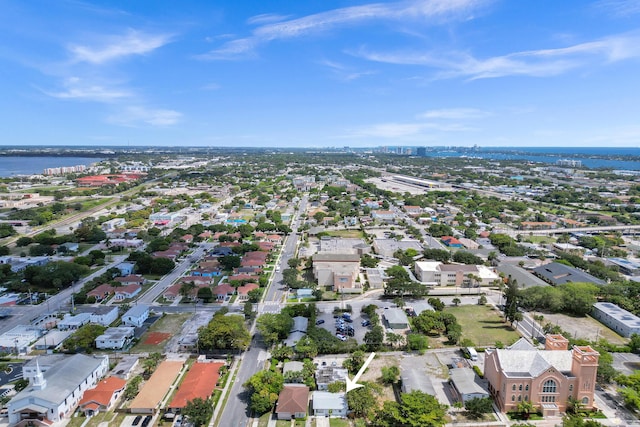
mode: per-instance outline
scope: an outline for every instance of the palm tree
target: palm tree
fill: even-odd
[[[521,415],[523,419],[528,420],[530,416],[530,414],[535,411],[534,410],[535,408],[531,402],[527,400],[528,401],[523,401],[518,404],[517,406],[517,410]]]

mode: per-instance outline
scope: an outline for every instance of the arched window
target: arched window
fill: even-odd
[[[525,385],[525,391],[529,391],[529,385],[527,385],[529,384]]]
[[[555,393],[557,388],[556,382],[554,380],[550,379],[546,381],[545,381],[543,385],[542,392],[545,393]]]
[[[572,392],[573,390],[573,384],[570,384],[569,387],[569,392]]]
[[[527,401],[528,401],[528,395],[525,395],[524,400]]]
[[[522,395],[518,395],[518,401],[519,403],[522,399]]]
[[[589,398],[587,397],[583,397],[582,402],[582,404],[587,405],[589,402]]]
[[[512,386],[512,390],[515,391],[516,389],[516,384],[513,384]]]
[[[512,395],[511,400],[514,401],[515,401],[515,395]]]
[[[519,391],[522,391],[523,387],[521,383],[519,386]]]

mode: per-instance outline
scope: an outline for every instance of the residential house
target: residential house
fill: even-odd
[[[115,306],[100,306],[96,307],[85,307],[81,309],[82,312],[90,314],[90,322],[93,323],[99,324],[103,326],[108,326],[117,320],[118,316],[118,308]]]
[[[235,292],[235,288],[229,284],[227,283],[222,283],[212,289],[212,292],[216,297],[219,301],[223,301],[228,298],[232,296]]]
[[[423,209],[419,206],[411,206],[405,205],[403,208],[407,215],[414,217],[416,217],[422,214],[423,213]]]
[[[122,301],[126,299],[130,299],[133,298],[141,292],[143,286],[136,284],[131,284],[126,286],[116,287],[114,290],[114,300],[118,301]]]
[[[355,254],[337,253],[319,253],[312,256],[313,264],[313,272],[319,286],[331,287],[334,291],[344,293],[358,293],[362,291],[362,284],[356,281],[360,267],[360,256]]]
[[[485,351],[484,375],[489,383],[489,391],[502,412],[515,411],[520,402],[529,401],[535,407],[541,407],[544,416],[555,416],[566,411],[569,400],[574,399],[585,409],[589,410],[595,407],[594,394],[598,365],[599,353],[589,346],[575,346],[569,350],[569,341],[561,335],[547,335],[545,341],[545,350],[538,350],[522,338],[510,347]]]
[[[113,407],[123,392],[126,386],[126,380],[115,377],[107,377],[91,389],[85,391],[82,400],[78,403],[79,410],[83,412],[87,418],[95,415],[102,411],[107,411]]]
[[[346,398],[346,393],[342,392],[336,393],[331,393],[327,391],[314,391],[312,394],[312,403],[313,415],[317,416],[332,417],[346,417],[348,409]]]
[[[455,368],[450,370],[450,381],[451,389],[457,401],[465,403],[469,400],[476,398],[487,398],[491,396],[487,389],[480,384],[480,379],[472,369],[468,368]]]
[[[245,301],[249,299],[249,292],[256,289],[259,289],[259,285],[255,283],[248,283],[246,284],[238,287],[237,289],[238,299],[241,301]]]
[[[309,397],[309,389],[306,385],[300,384],[285,384],[279,395],[275,410],[278,420],[290,420],[294,418],[304,418],[307,416],[307,412]]]
[[[95,340],[96,349],[104,349],[121,350],[129,343],[134,336],[135,328],[133,327],[111,327],[106,329],[102,335],[98,336]]]
[[[130,262],[123,262],[114,267],[116,268],[120,271],[120,275],[123,276],[128,276],[133,274],[135,266],[135,264]]]
[[[133,284],[137,285],[142,286],[144,285],[146,281],[144,277],[141,275],[126,275],[128,276],[118,277],[114,279],[114,280],[118,282],[124,286],[133,285]]]
[[[75,315],[67,314],[65,316],[62,320],[58,322],[57,326],[59,330],[76,330],[85,325],[91,322],[91,313],[80,313]]]
[[[87,293],[87,297],[94,297],[96,302],[101,302],[102,300],[107,298],[115,292],[115,288],[109,284],[102,284]]]
[[[394,223],[396,218],[396,214],[392,211],[384,210],[375,210],[371,212],[371,217],[375,220],[386,223]]]
[[[447,247],[454,248],[462,248],[463,244],[456,238],[452,236],[444,236],[440,239]]]
[[[346,368],[335,366],[324,365],[317,368],[315,376],[317,388],[322,391],[327,391],[329,384],[337,382],[345,382],[348,374],[348,370]]]
[[[133,305],[122,317],[122,323],[126,326],[141,327],[144,323],[149,317],[150,312],[148,306],[144,305]]]
[[[294,347],[299,340],[306,335],[308,327],[308,318],[301,316],[297,316],[293,318],[294,323],[292,327],[288,337],[284,342],[285,346]]]

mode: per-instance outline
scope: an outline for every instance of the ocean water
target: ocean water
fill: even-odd
[[[483,147],[476,150],[460,150],[436,149],[426,152],[426,157],[474,157],[489,160],[521,160],[553,164],[562,159],[580,160],[584,167],[595,169],[601,168],[619,170],[640,170],[640,148],[598,147]]]
[[[88,166],[93,163],[102,160],[98,158],[76,157],[66,157],[44,156],[33,157],[13,156],[0,156],[0,177],[8,177],[24,175],[42,174],[44,169],[58,167],[82,165]]]

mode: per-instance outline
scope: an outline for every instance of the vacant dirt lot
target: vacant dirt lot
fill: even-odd
[[[627,340],[596,320],[590,317],[574,317],[562,314],[551,314],[543,313],[544,319],[540,322],[543,326],[548,323],[559,326],[563,330],[569,332],[574,338],[581,338],[589,340],[594,340],[603,338],[612,343],[617,344],[625,344]]]

